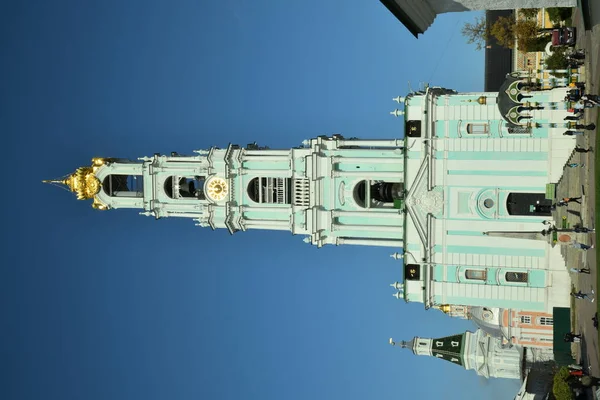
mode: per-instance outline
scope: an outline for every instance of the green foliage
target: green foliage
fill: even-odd
[[[466,38],[468,44],[475,44],[477,50],[481,50],[485,47],[485,43],[489,36],[489,29],[485,16],[480,16],[482,17],[477,17],[473,23],[466,22],[461,30],[462,35]]]
[[[513,17],[499,17],[490,28],[490,33],[498,42],[501,46],[514,49],[515,39],[520,50],[524,49],[530,47],[531,43],[536,41],[539,29],[536,21],[530,20],[517,20]]]
[[[515,25],[513,31],[517,41],[517,45],[519,49],[524,49],[530,47],[531,43],[536,41],[538,37],[538,26],[536,21],[528,20],[518,20]]]
[[[514,27],[516,23],[514,17],[499,17],[493,24],[490,29],[490,33],[498,42],[501,46],[509,48],[514,48]]]
[[[559,371],[555,375],[553,379],[553,387],[552,391],[554,396],[556,400],[574,400],[574,396],[568,382],[567,382],[570,376],[567,367],[561,367]]]
[[[541,52],[545,51],[546,46],[551,40],[551,35],[545,35],[539,36],[527,42],[524,47],[520,47],[521,50],[525,52]]]
[[[548,13],[550,19],[554,24],[558,24],[558,23],[566,20],[571,18],[572,13],[573,9],[572,8],[562,7],[556,7],[552,8],[547,8],[546,10]]]
[[[565,54],[565,49],[555,48],[553,54],[547,57],[545,61],[546,68],[551,70],[564,69],[568,68],[569,63],[567,58]]]
[[[526,9],[521,9],[519,10],[519,14],[524,18],[528,19],[532,19],[537,17],[539,10],[538,8],[530,8]]]

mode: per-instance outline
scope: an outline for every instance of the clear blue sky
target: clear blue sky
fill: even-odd
[[[391,348],[386,340],[453,334],[472,327],[469,322],[453,320],[436,311],[394,300],[389,284],[402,276],[398,264],[388,257],[392,250],[348,247],[316,249],[287,233],[251,232],[234,234],[195,227],[191,221],[167,219],[157,221],[126,211],[99,212],[65,192],[39,183],[43,179],[58,177],[90,161],[92,156],[131,157],[220,146],[253,142],[283,148],[297,146],[305,138],[334,133],[368,138],[401,136],[401,123],[387,113],[395,108],[392,98],[425,81],[463,91],[483,89],[483,54],[464,44],[459,28],[472,14],[443,15],[418,41],[376,0],[282,2],[273,0],[167,1],[148,0],[44,1],[4,2],[0,8],[1,49],[0,130],[5,141],[4,239],[0,284],[2,319],[0,398],[4,400],[55,399],[245,399],[257,400],[334,399],[510,399],[519,386],[516,382],[486,381],[454,365]]]

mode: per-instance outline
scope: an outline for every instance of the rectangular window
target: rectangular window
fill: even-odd
[[[484,123],[470,123],[472,124],[467,124],[467,125],[466,129],[468,134],[475,134],[486,135],[489,133],[489,129],[488,124]]]
[[[480,280],[485,281],[487,277],[487,272],[484,270],[477,270],[469,269],[465,271],[465,275],[466,279],[476,280]]]
[[[527,283],[528,281],[528,273],[524,272],[508,272],[505,274],[505,278],[507,282],[512,282]]]
[[[551,317],[540,317],[539,320],[539,325],[552,326],[553,326],[553,318]]]
[[[522,324],[531,324],[531,316],[521,316],[520,319]]]
[[[529,135],[532,133],[532,129],[527,127],[517,127],[511,128],[513,127],[509,128],[508,129],[508,133],[511,134],[525,134]]]

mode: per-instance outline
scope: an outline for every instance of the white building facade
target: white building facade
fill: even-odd
[[[462,93],[435,87],[394,99],[405,108],[392,113],[404,117],[405,137],[400,139],[364,140],[337,135],[306,140],[298,148],[275,150],[251,144],[244,148],[234,145],[195,151],[193,155],[170,154],[127,160],[112,158],[94,158],[91,165],[52,183],[65,185],[81,199],[91,199],[96,209],[138,208],[143,215],[159,218],[171,217],[188,218],[203,227],[227,229],[231,234],[256,229],[280,230],[303,236],[306,242],[316,246],[333,245],[385,246],[404,250],[404,282],[398,285],[399,297],[422,303],[426,306],[457,305],[552,313],[553,307],[569,306],[569,278],[558,244],[541,233],[543,221],[551,217],[552,196],[547,185],[558,181],[576,141],[562,133],[576,123],[563,120],[569,114],[564,99],[566,88],[536,91],[527,86],[527,82],[516,76],[508,78],[500,93]]]

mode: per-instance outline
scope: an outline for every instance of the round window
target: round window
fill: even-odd
[[[488,198],[484,200],[484,203],[483,203],[486,208],[491,209],[494,205],[494,201],[492,199]]]

